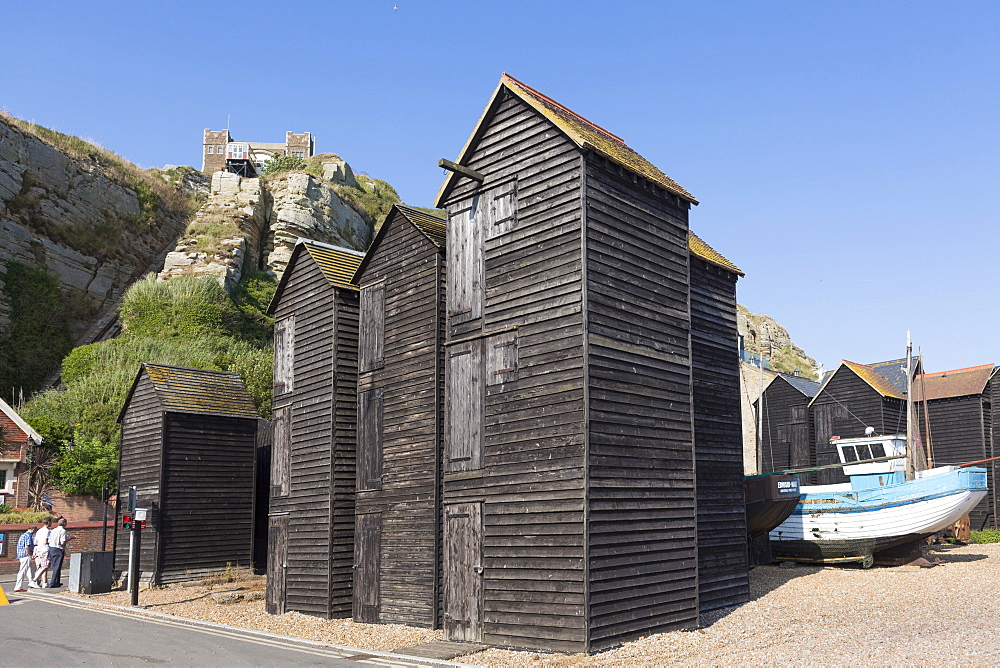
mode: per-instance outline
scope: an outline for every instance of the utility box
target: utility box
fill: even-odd
[[[70,554],[69,590],[76,593],[89,594],[109,593],[112,586],[113,551],[74,553]]]

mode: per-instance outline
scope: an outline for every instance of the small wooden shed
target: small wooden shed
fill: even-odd
[[[352,280],[364,255],[358,251],[300,239],[294,249],[268,311],[275,317],[273,427],[269,518],[267,612],[274,614],[293,611],[330,618],[352,615],[352,569],[354,553],[355,455],[357,408],[358,292]]]
[[[743,480],[742,423],[740,408],[739,347],[736,312],[736,282],[745,273],[692,232],[689,236],[690,262],[692,398],[697,496],[697,525],[699,606],[702,611],[743,603],[749,599],[745,504]]]
[[[848,438],[864,436],[866,427],[873,427],[877,434],[905,433],[906,427],[906,359],[869,364],[861,364],[845,360],[830,374],[826,377],[809,405],[813,431],[813,438],[810,456],[812,464],[816,466],[840,462],[835,447],[830,445],[830,437],[837,436]],[[847,478],[838,467],[815,472],[815,484],[827,484],[847,482]],[[914,362],[914,374],[918,371],[918,363]]]
[[[809,404],[819,391],[819,383],[792,374],[778,373],[767,386],[761,397],[754,405],[761,422],[758,462],[759,472],[766,473],[793,468],[805,468],[811,466],[812,423],[809,412]]]
[[[443,557],[443,624],[448,638],[556,650],[593,651],[657,631],[696,626],[700,609],[698,541],[706,518],[698,514],[699,484],[708,490],[710,477],[698,477],[692,361],[692,275],[688,212],[695,198],[614,135],[506,74],[436,199],[448,212],[445,372],[446,404],[442,463]],[[737,430],[730,444],[721,438],[703,453],[723,478],[731,476],[727,460],[743,451]],[[742,542],[746,539],[742,500],[720,498]],[[744,569],[742,584],[721,576],[721,592],[746,591]],[[732,302],[732,376],[736,378],[735,306]],[[718,334],[723,348],[729,344],[730,323],[727,315]],[[713,357],[712,347],[702,341],[699,356]],[[738,393],[732,393],[731,417],[738,414]],[[708,303],[729,309],[729,297]]]
[[[399,204],[392,207],[353,278],[360,288],[360,332],[358,368],[358,435],[354,599],[354,620],[365,622],[401,623],[436,628],[438,621],[440,542],[440,475],[441,415],[443,408],[443,330],[445,219]]]
[[[914,380],[914,398],[917,410],[915,426],[921,431],[923,444],[928,442],[924,410],[926,405],[930,426],[931,455],[935,466],[954,465],[991,458],[1000,455],[997,438],[1000,427],[996,422],[1000,384],[996,368],[991,364],[980,366],[921,375]],[[987,470],[989,493],[970,513],[971,529],[996,528],[997,491],[996,487],[997,461],[979,465]]]
[[[121,445],[118,488],[124,493],[131,485],[137,488],[137,505],[150,510],[141,543],[140,578],[152,585],[196,578],[228,566],[247,567],[251,566],[255,512],[265,512],[255,497],[255,462],[259,414],[240,378],[231,373],[143,363],[130,390],[120,417]],[[115,569],[123,572],[128,566],[129,533],[118,531],[115,543]]]

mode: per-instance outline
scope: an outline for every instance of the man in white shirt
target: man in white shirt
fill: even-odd
[[[45,579],[49,569],[49,553],[47,541],[53,522],[52,518],[46,518],[36,533],[34,543],[34,554],[36,569],[34,578],[29,584],[29,588],[38,588],[46,586]]]
[[[61,569],[64,558],[66,542],[69,538],[65,528],[68,521],[64,518],[59,518],[57,527],[51,530],[48,537],[49,554],[52,573],[51,579],[48,585],[49,588],[61,587]]]

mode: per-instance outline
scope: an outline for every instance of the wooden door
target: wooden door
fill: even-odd
[[[276,515],[269,517],[268,528],[268,555],[266,589],[266,613],[271,614],[283,614],[285,610],[287,559],[288,527],[288,515]]]
[[[483,579],[482,542],[482,503],[477,503],[446,504],[444,515],[444,573],[444,628],[446,640],[479,642],[482,638],[482,601]]]
[[[354,583],[353,617],[356,622],[379,623],[380,592],[379,587],[379,580],[381,537],[381,513],[363,513],[356,516]]]
[[[807,424],[797,424],[791,426],[791,444],[790,465],[793,468],[806,467],[810,466],[809,447],[809,429]]]

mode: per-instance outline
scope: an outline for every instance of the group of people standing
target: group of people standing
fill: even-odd
[[[61,573],[67,543],[71,539],[66,530],[67,520],[61,517],[57,522],[54,518],[46,518],[39,527],[32,526],[22,534],[17,544],[17,556],[20,562],[14,592],[23,592],[25,580],[30,588],[53,588],[62,586]],[[50,578],[46,583],[45,576],[50,573]]]

